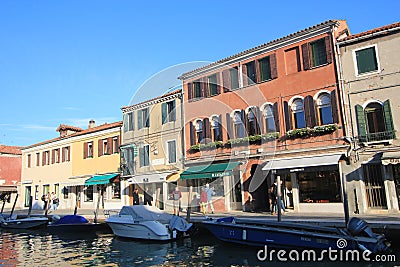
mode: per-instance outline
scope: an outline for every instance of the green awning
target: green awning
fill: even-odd
[[[236,168],[240,163],[238,162],[231,162],[229,163],[212,164],[208,165],[202,165],[190,167],[188,169],[181,173],[180,178],[183,179],[194,179],[211,178],[215,178],[232,175],[232,170]]]
[[[106,184],[110,183],[110,179],[114,178],[120,174],[106,174],[104,175],[95,175],[91,178],[90,178],[85,181],[85,186],[94,185]]]

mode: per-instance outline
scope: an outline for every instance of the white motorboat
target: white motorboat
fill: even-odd
[[[192,227],[192,223],[188,223],[181,217],[166,213],[153,206],[137,205],[131,206],[123,206],[118,215],[113,215],[106,219],[106,222],[110,227],[116,236],[138,239],[155,240],[164,241],[174,239],[183,236],[188,235],[188,231]]]
[[[0,224],[2,228],[13,229],[27,229],[38,228],[44,226],[48,223],[48,218],[46,217],[35,217],[17,218],[13,217],[5,218],[2,216],[0,216]]]

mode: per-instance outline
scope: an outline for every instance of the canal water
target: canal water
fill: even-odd
[[[31,231],[11,230],[0,230],[0,266],[96,266],[294,266],[345,266],[394,266],[400,264],[399,260],[387,262],[353,262],[325,260],[321,262],[300,261],[296,262],[291,261],[283,262],[275,259],[262,261],[256,256],[260,249],[222,243],[206,232],[201,233],[192,238],[166,243],[142,242],[126,239],[117,238],[109,232],[100,232],[88,234],[76,234],[70,233],[52,234],[42,230]],[[397,248],[394,248],[397,259],[400,259],[400,254]]]

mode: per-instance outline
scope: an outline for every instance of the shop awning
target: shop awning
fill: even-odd
[[[270,170],[291,169],[296,169],[308,167],[316,167],[321,166],[334,165],[338,164],[339,160],[343,154],[330,154],[328,155],[317,155],[300,157],[288,158],[275,159],[267,162],[267,163],[263,168],[263,170]]]
[[[16,193],[17,191],[17,186],[11,186],[13,185],[8,186],[6,185],[2,185],[4,186],[0,186],[0,193],[7,192],[14,193],[12,192]]]
[[[382,163],[383,165],[396,164],[400,164],[400,152],[384,152],[381,157]]]
[[[110,183],[110,180],[114,178],[120,174],[106,174],[104,175],[95,175],[91,178],[86,180],[84,185],[86,186],[93,185],[97,185],[106,184]]]
[[[166,182],[174,182],[178,181],[182,172],[183,171],[181,171],[168,175],[166,180],[168,181]]]
[[[85,176],[81,176],[71,177],[69,178],[65,181],[60,184],[63,186],[81,186],[85,185],[85,181],[92,177],[92,175],[83,175]]]
[[[215,178],[232,175],[232,171],[241,163],[238,162],[232,162],[228,163],[212,164],[206,165],[202,165],[190,167],[186,170],[181,173],[180,176],[181,179],[194,179],[211,178]]]

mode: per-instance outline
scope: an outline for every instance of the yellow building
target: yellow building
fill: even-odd
[[[80,208],[96,208],[99,199],[102,208],[119,208],[121,203],[121,196],[118,170],[120,163],[119,149],[120,133],[122,122],[117,122],[95,126],[95,121],[90,121],[86,130],[76,127],[61,124],[56,130],[60,133],[59,137],[26,147],[22,151],[22,174],[20,192],[22,197],[19,202],[21,207],[27,207],[29,203],[29,197],[33,196],[32,208],[37,209],[43,208],[44,203],[40,197],[54,191],[60,201],[59,208],[69,209]],[[98,192],[103,193],[100,198]]]

